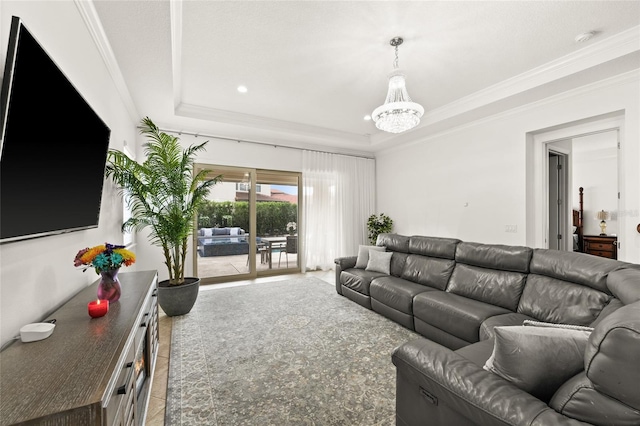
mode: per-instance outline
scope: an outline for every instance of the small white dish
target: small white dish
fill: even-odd
[[[49,323],[33,323],[23,326],[20,330],[21,342],[31,342],[45,339],[49,337],[52,333],[55,327],[55,324]]]

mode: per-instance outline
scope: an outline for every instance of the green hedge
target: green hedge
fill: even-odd
[[[221,202],[209,201],[206,205],[201,208],[199,212],[198,223],[198,228],[207,227],[222,227],[231,226],[243,228],[247,233],[249,229],[249,203],[245,201],[233,202]],[[256,228],[258,236],[281,235],[287,234],[286,225],[290,222],[297,222],[298,207],[297,204],[285,202],[258,202],[256,214],[257,218]]]

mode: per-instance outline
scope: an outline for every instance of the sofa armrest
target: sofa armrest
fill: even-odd
[[[336,264],[335,271],[335,284],[337,293],[342,295],[342,292],[340,280],[340,275],[343,270],[349,269],[355,267],[356,262],[357,260],[357,256],[350,256],[346,257],[335,258],[334,262]]]
[[[405,343],[396,348],[392,356],[392,360],[397,369],[396,411],[397,423],[408,426],[428,424],[433,425],[460,424],[499,425],[587,425],[587,424],[567,417],[556,412],[543,402],[507,381],[443,346],[424,338],[419,338]]]

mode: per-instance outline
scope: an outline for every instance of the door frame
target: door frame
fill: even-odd
[[[618,189],[618,211],[625,211],[625,192],[624,181],[620,177],[624,175],[624,163],[620,160],[625,156],[624,129],[624,111],[616,111],[605,114],[526,133],[527,143],[527,181],[526,188],[527,218],[526,245],[530,247],[548,248],[547,236],[549,235],[548,216],[548,154],[549,144],[567,139],[571,139],[614,130],[617,131],[618,143],[617,161]],[[567,194],[568,200],[572,200],[578,188],[573,188],[573,183],[569,172],[568,184],[570,189]],[[619,229],[626,229],[626,216],[618,214]],[[624,247],[624,233],[618,232],[618,250]],[[568,223],[572,223],[570,217],[571,209],[567,209]]]
[[[571,152],[563,149],[557,146],[551,146],[551,144],[546,144],[547,154],[547,210],[550,215],[551,209],[551,203],[550,199],[551,187],[550,182],[552,170],[550,166],[551,156],[555,156],[559,158],[559,164],[562,168],[559,174],[558,191],[558,197],[562,202],[559,208],[556,202],[556,209],[559,210],[558,217],[558,233],[561,237],[560,249],[564,251],[572,251],[573,249],[569,231],[569,224],[572,220],[569,192],[569,182],[571,175],[569,171],[571,168]],[[547,248],[550,246],[551,239],[550,224],[552,218],[548,217]],[[559,214],[564,211],[565,214]]]
[[[256,256],[249,256],[248,272],[231,275],[226,275],[207,277],[200,277],[202,284],[213,284],[244,280],[249,280],[266,276],[290,274],[301,272],[303,263],[303,239],[301,226],[302,216],[302,173],[297,172],[246,167],[217,165],[205,163],[195,163],[194,168],[195,174],[203,169],[211,170],[211,176],[224,175],[225,171],[234,175],[242,174],[248,177],[249,188],[249,236],[256,236],[257,224],[257,200],[256,191],[259,173],[264,174],[296,176],[298,184],[298,248],[298,264],[291,268],[281,268],[262,271],[258,271],[256,263]],[[192,237],[193,254],[192,259],[194,275],[199,275],[198,270],[197,233],[198,226],[197,221],[198,217],[196,214],[193,219],[194,223],[194,231]],[[249,237],[249,253],[256,253],[257,246],[255,238]]]

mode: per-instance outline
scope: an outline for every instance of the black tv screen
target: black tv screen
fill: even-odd
[[[97,227],[103,189],[105,164],[109,144],[110,130],[95,112],[24,25],[20,18],[13,17],[0,99],[2,111],[0,134],[0,243]]]

